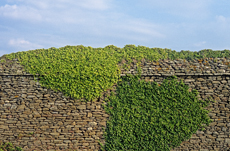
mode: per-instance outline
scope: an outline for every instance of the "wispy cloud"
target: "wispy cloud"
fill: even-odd
[[[206,41],[202,41],[202,42],[195,43],[194,46],[199,47],[204,46],[206,43]]]
[[[215,17],[217,26],[219,26],[220,29],[225,31],[226,30],[230,29],[229,25],[230,23],[230,18],[228,17],[226,17],[222,15],[218,15]]]
[[[61,0],[39,1],[23,0],[24,5],[7,5],[0,7],[0,14],[6,17],[10,17],[14,19],[22,19],[30,21],[40,21],[44,23],[48,23],[54,27],[58,27],[63,31],[69,31],[73,32],[73,27],[67,28],[70,24],[75,25],[80,25],[88,31],[99,35],[103,34],[105,30],[116,33],[116,30],[122,30],[123,34],[131,32],[135,34],[142,34],[146,36],[156,37],[161,38],[166,36],[160,32],[159,27],[152,23],[148,23],[143,20],[133,18],[131,19],[128,15],[120,13],[114,13],[112,4],[112,0],[107,1],[105,0],[86,0],[82,1],[68,0]],[[113,10],[113,11],[106,13],[104,12],[109,9],[109,8]],[[128,21],[125,23],[126,17],[129,17]],[[88,11],[84,10],[87,9]],[[65,10],[68,9],[68,11]]]
[[[23,39],[18,38],[20,39],[13,39],[9,40],[8,45],[10,45],[12,47],[19,49],[28,49],[26,50],[33,49],[38,49],[42,47],[43,46],[33,43],[32,43]]]
[[[94,16],[89,12],[92,11],[104,11],[110,8],[110,4],[111,0],[107,1],[103,0],[96,0],[98,1],[92,0],[77,1],[73,0],[59,0],[39,1],[23,0],[21,5],[10,5],[6,4],[6,5],[0,7],[0,16],[8,17],[14,19],[21,19],[29,21],[45,22],[54,23],[77,23],[80,21],[85,21],[90,16]],[[85,10],[87,9],[88,11]]]
[[[29,41],[21,40],[23,39],[18,39],[14,40],[16,39],[12,39],[9,41],[9,45],[16,46],[18,46],[27,45],[31,43]]]
[[[141,34],[146,36],[150,36],[160,38],[164,38],[165,36],[164,34],[160,33],[160,30],[159,29],[161,28],[160,25],[157,25],[152,23],[148,23],[143,20],[137,19],[132,19],[134,20],[130,20],[127,25],[124,26],[124,27],[126,31],[130,31]]]
[[[85,0],[83,1],[77,1],[77,3],[76,3],[78,6],[92,10],[106,10],[110,8],[109,3],[113,1],[109,0]],[[74,2],[76,1],[71,1]]]
[[[11,18],[16,19],[20,19],[32,21],[39,21],[43,18],[42,17],[38,12],[37,10],[31,7],[25,6],[10,5],[6,4],[5,6],[1,6],[0,9],[0,15],[2,16]]]
[[[224,23],[226,23],[226,19],[227,21],[226,17],[225,17],[221,15],[217,15],[216,17],[217,21]]]
[[[140,5],[143,5],[147,7],[151,7],[158,10],[158,11],[170,14],[170,15],[174,15],[179,16],[190,19],[192,18],[195,19],[202,19],[208,16],[209,12],[210,12],[209,7],[213,2],[213,0],[188,0],[184,1],[178,0],[162,0],[164,1],[156,0],[144,0],[139,3],[143,3]]]
[[[23,0],[23,2],[34,7],[44,9],[54,8],[59,9],[65,9],[69,7],[75,8],[79,8],[91,10],[105,10],[109,8],[110,8],[110,6],[109,4],[113,1],[111,0],[96,0],[98,1],[92,0],[77,1],[75,0],[55,0],[43,1],[39,1]]]

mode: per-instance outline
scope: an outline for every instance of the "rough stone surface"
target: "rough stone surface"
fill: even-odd
[[[25,150],[37,149],[36,150],[74,149],[80,151],[100,151],[100,146],[97,141],[98,140],[105,144],[102,127],[106,127],[106,122],[109,118],[102,106],[103,101],[110,95],[111,91],[115,92],[116,84],[112,89],[103,93],[103,97],[99,98],[94,102],[81,102],[64,96],[62,92],[54,92],[53,90],[42,87],[39,82],[35,82],[32,75],[23,71],[21,66],[14,60],[12,64],[0,63],[0,141],[6,142],[10,142],[15,146],[21,147]],[[199,93],[198,98],[204,100],[210,96],[217,102],[210,105],[204,109],[210,110],[209,117],[214,121],[203,131],[197,131],[197,133],[192,135],[192,138],[181,143],[181,145],[170,151],[176,151],[183,150],[187,151],[191,150],[196,151],[227,151],[230,147],[230,119],[229,121],[230,111],[229,96],[230,74],[228,64],[230,60],[223,58],[218,58],[216,62],[210,59],[201,61],[199,60],[188,61],[181,59],[172,61],[168,60],[161,60],[158,62],[149,62],[143,61],[141,65],[143,70],[141,79],[145,79],[145,81],[156,81],[159,85],[170,75],[176,75],[179,82],[182,78],[185,84],[189,86],[189,91],[196,89]],[[128,73],[136,74],[136,64],[132,63],[130,71],[121,70],[121,77]]]

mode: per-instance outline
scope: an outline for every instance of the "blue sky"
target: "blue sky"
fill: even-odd
[[[128,44],[140,45],[152,48],[156,47],[161,48],[168,48],[180,52],[181,50],[198,51],[205,49],[219,50],[230,49],[230,1],[224,0],[139,0],[41,0],[37,1],[33,0],[0,0],[0,56],[14,52],[31,50],[54,47],[59,48],[68,45],[74,46],[79,45],[90,46],[94,48],[103,48],[108,45],[113,45],[122,48]]]

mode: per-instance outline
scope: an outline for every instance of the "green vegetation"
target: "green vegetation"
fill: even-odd
[[[200,128],[202,123],[209,124],[210,122],[207,117],[208,111],[202,110],[201,104],[203,108],[207,104],[197,100],[197,91],[188,92],[187,87],[182,82],[178,84],[175,81],[168,84],[166,79],[160,87],[156,87],[156,83],[151,84],[143,81],[138,81],[141,72],[140,61],[144,58],[149,62],[161,59],[171,59],[169,60],[184,59],[189,60],[206,58],[215,58],[230,57],[230,52],[227,50],[221,51],[203,50],[199,52],[195,52],[185,51],[177,52],[170,49],[152,48],[141,46],[135,47],[135,45],[127,45],[122,49],[112,45],[100,48],[85,47],[81,45],[79,46],[68,46],[57,49],[55,48],[31,50],[26,52],[20,52],[4,55],[8,59],[13,59],[18,58],[20,64],[24,66],[27,72],[34,74],[35,82],[37,77],[35,74],[44,75],[39,77],[41,85],[47,88],[50,88],[55,91],[61,91],[67,96],[77,99],[85,99],[86,102],[96,99],[107,89],[111,89],[114,84],[118,82],[117,92],[117,96],[113,95],[109,98],[108,107],[105,107],[106,112],[112,116],[110,121],[107,121],[106,140],[106,145],[101,147],[107,150],[128,150],[132,149],[157,150],[169,150],[169,148],[179,146],[182,141],[189,138]],[[134,76],[120,77],[120,68],[129,69],[133,59],[138,60],[138,75]],[[117,65],[124,60],[128,62],[122,66]]]
[[[143,80],[139,81],[140,77],[130,75],[123,78],[122,82],[118,85],[116,97],[114,94],[110,97],[111,102],[109,102],[107,107],[103,104],[107,113],[108,111],[113,118],[108,123],[108,128],[104,134],[106,139],[106,150],[140,150],[163,151],[170,150],[170,147],[177,147],[185,140],[191,138],[192,134],[195,134],[201,125],[201,123],[209,124],[212,122],[206,114],[210,111],[203,110],[200,106],[200,103],[205,103],[201,106],[203,107],[207,106],[207,102],[199,101],[196,97],[198,93],[197,90],[193,90],[191,94],[188,90],[190,88],[182,82],[178,83],[176,76],[172,76],[177,80],[169,82],[165,79],[163,83],[159,88],[156,82],[152,83],[147,83]],[[103,149],[103,145],[100,143]]]
[[[0,140],[0,151],[22,151],[22,148],[18,147],[13,148],[15,147],[11,144],[13,143],[2,143]]]

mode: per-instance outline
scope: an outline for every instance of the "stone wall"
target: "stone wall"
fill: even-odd
[[[0,141],[7,142],[12,142],[13,145],[21,147],[25,150],[34,149],[38,150],[61,149],[68,149],[73,148],[80,151],[93,151],[100,150],[100,146],[96,140],[100,140],[104,145],[105,141],[103,135],[102,127],[106,127],[106,121],[109,120],[109,116],[103,109],[102,103],[107,104],[104,100],[110,95],[111,91],[115,92],[116,85],[113,86],[113,90],[108,90],[103,93],[103,97],[99,98],[94,102],[81,102],[64,96],[62,92],[56,92],[52,90],[41,87],[40,83],[33,80],[33,76],[23,71],[23,67],[16,63],[17,59],[11,64],[6,64],[0,63]],[[181,150],[222,151],[227,151],[230,147],[230,132],[229,109],[230,71],[228,64],[229,60],[225,58],[218,58],[217,61],[211,59],[187,61],[182,59],[172,61],[166,60],[159,60],[159,62],[149,62],[142,60],[141,66],[143,71],[141,79],[145,79],[145,81],[154,81],[160,84],[169,76],[174,75],[178,76],[178,82],[183,78],[185,84],[189,86],[189,90],[196,89],[199,93],[198,98],[204,100],[210,96],[216,102],[209,105],[206,109],[210,110],[209,117],[214,120],[204,131],[197,131],[197,133],[192,135],[192,138],[184,142],[178,147],[171,151]],[[135,74],[136,64],[136,60],[133,60],[131,68],[128,72],[122,70],[121,77],[128,73]],[[34,134],[29,133],[34,132]]]

